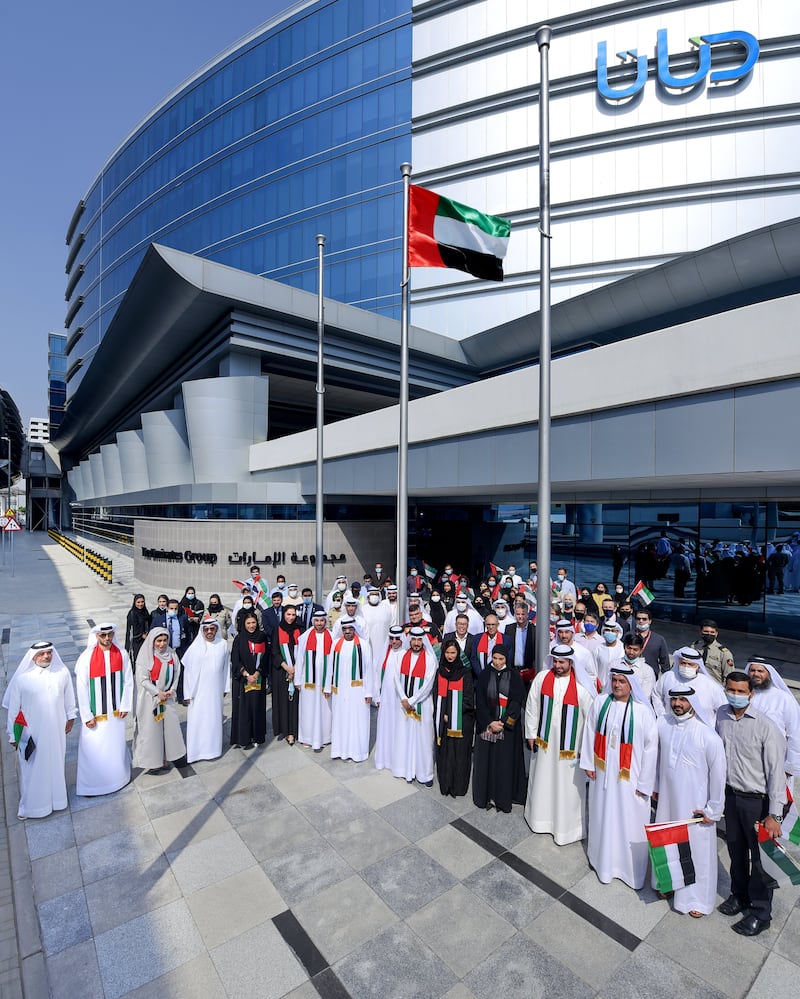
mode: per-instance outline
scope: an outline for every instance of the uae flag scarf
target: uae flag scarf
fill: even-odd
[[[90,709],[95,721],[107,721],[109,714],[119,718],[119,708],[122,698],[124,682],[123,664],[121,650],[113,643],[109,651],[110,665],[110,678],[106,677],[105,656],[104,650],[97,644],[92,651],[89,666],[89,693]]]
[[[351,687],[363,687],[363,653],[359,637],[356,633],[352,640],[353,649],[351,655],[351,676],[350,683]],[[338,639],[334,648],[333,661],[333,670],[331,691],[338,694],[341,651],[345,641],[344,635]]]
[[[485,632],[479,636],[476,646],[476,650],[482,669],[487,669],[490,664],[491,655],[490,650],[490,636]],[[494,643],[492,646],[492,651],[496,645],[504,646],[502,634],[498,631],[494,638]]]
[[[574,671],[570,670],[569,679],[562,705],[559,760],[574,760],[576,756],[576,746],[579,724],[579,705],[577,685]],[[555,702],[554,697],[555,673],[551,668],[545,676],[540,693],[539,720],[537,736],[535,742],[538,747],[547,752],[549,745],[553,711]]]
[[[150,680],[156,685],[161,677],[162,668],[166,667],[163,685],[160,688],[165,691],[171,689],[172,685],[176,678],[175,662],[171,655],[168,659],[162,659],[156,655],[153,660],[153,665],[150,671]],[[156,722],[162,721],[165,713],[165,705],[159,701],[153,709],[153,715]]]
[[[441,745],[443,735],[452,738],[463,738],[464,672],[460,671],[457,677],[450,677],[440,670],[437,676],[437,698],[436,721],[437,745]],[[443,730],[442,720],[445,714],[448,720],[447,729]]]
[[[634,720],[633,697],[629,696],[623,716],[621,731],[622,736],[619,749],[619,771],[618,780],[623,781],[629,781],[632,759],[634,732]],[[606,767],[607,745],[607,730],[609,711],[614,699],[609,694],[600,710],[598,717],[594,741],[594,760],[596,769],[605,771]]]
[[[278,640],[281,653],[281,658],[282,662],[290,666],[294,666],[295,653],[298,639],[300,635],[300,629],[296,628],[288,631],[282,627],[278,627]]]
[[[322,651],[322,685],[325,686],[326,678],[328,657],[333,647],[333,640],[330,631],[324,628],[320,642],[320,634],[313,629],[308,636],[304,656],[304,689],[315,689],[317,682],[317,652]]]
[[[425,680],[426,664],[426,654],[424,650],[417,653],[407,650],[401,660],[400,672],[406,699],[411,698],[422,689]],[[406,711],[406,715],[417,720],[421,720],[421,703],[419,703],[409,711]],[[411,661],[416,658],[415,662]]]

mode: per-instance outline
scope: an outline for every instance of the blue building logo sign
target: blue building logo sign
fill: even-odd
[[[670,71],[667,32],[666,28],[657,31],[656,61],[658,82],[666,89],[683,90],[697,86],[710,74],[711,83],[733,82],[744,77],[753,69],[760,52],[758,40],[749,32],[731,31],[712,34],[690,39],[691,43],[698,48],[698,69],[686,76],[676,76]],[[631,59],[636,65],[636,79],[626,86],[611,86],[608,79],[607,42],[598,42],[597,55],[597,88],[601,96],[607,101],[619,101],[634,97],[644,88],[648,77],[648,59],[646,55],[639,55],[637,49],[616,53],[625,64]],[[731,68],[711,70],[712,46],[736,45],[744,49],[744,60]]]

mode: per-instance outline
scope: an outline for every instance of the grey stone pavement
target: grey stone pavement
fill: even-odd
[[[376,772],[369,761],[356,766],[277,741],[255,751],[227,749],[222,758],[157,777],[135,772],[130,786],[101,799],[74,796],[78,729],[67,740],[68,809],[41,820],[18,821],[15,756],[2,738],[4,820],[0,831],[0,996],[33,999],[80,995],[171,999],[357,997],[483,997],[498,991],[509,997],[654,997],[675,995],[797,997],[800,978],[800,889],[787,886],[776,892],[772,929],[752,941],[732,935],[729,920],[715,913],[699,921],[677,915],[648,888],[636,893],[617,881],[604,887],[589,868],[582,844],[558,849],[549,836],[531,834],[518,807],[508,816],[474,809],[470,799],[443,799],[438,792]],[[0,567],[0,687],[33,639],[51,638],[70,667],[84,646],[89,623],[110,618],[122,625],[136,585],[130,560],[115,555],[115,583],[105,584],[46,535],[16,536],[16,578]],[[796,646],[758,639],[759,651],[798,659]],[[693,636],[666,622],[660,629],[674,647]],[[727,895],[726,853],[720,839],[720,896]],[[735,655],[756,651],[727,635]],[[155,589],[143,588],[152,607]]]

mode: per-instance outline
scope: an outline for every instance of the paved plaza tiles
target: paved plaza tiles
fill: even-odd
[[[549,836],[531,835],[519,806],[509,815],[477,810],[469,798],[445,799],[437,791],[374,771],[371,762],[355,765],[278,741],[252,751],[228,748],[221,758],[154,777],[135,770],[133,782],[115,795],[83,799],[74,794],[78,730],[67,739],[68,809],[42,820],[18,821],[14,753],[3,743],[4,817],[0,850],[0,996],[34,998],[71,996],[267,999],[431,997],[572,997],[745,996],[796,999],[800,975],[800,889],[785,887],[776,892],[772,929],[755,939],[738,938],[718,912],[698,921],[676,914],[648,888],[636,894],[619,882],[601,886],[590,869],[581,843],[558,849]],[[110,618],[123,625],[134,583],[103,585],[66,552],[39,534],[17,538],[16,578],[0,568],[0,679],[14,668],[32,639],[48,637],[71,668],[84,644],[89,623]],[[720,896],[727,895],[726,853],[720,839]]]

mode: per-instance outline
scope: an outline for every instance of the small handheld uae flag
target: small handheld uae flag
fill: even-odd
[[[640,580],[632,590],[629,599],[637,597],[643,606],[647,606],[653,602],[654,596],[652,592],[645,586],[644,582]]]
[[[13,729],[14,735],[14,739],[20,752],[25,760],[29,760],[34,750],[36,745],[31,735],[23,712],[21,709],[15,719]]]
[[[645,826],[653,872],[656,879],[658,891],[665,894],[695,883],[696,876],[690,848],[688,822],[671,822]]]
[[[757,823],[757,833],[761,856],[762,866],[766,874],[785,884],[787,880],[793,885],[800,885],[800,867],[794,859],[790,857],[783,845],[777,840],[772,840],[762,823]]]
[[[427,579],[432,583],[438,574],[438,570],[434,567],[423,561],[423,567],[424,573]]]
[[[409,198],[408,267],[442,267],[459,269],[479,278],[502,281],[504,277],[502,263],[507,251],[511,225],[506,219],[486,214],[416,185],[409,185]]]
[[[793,799],[790,788],[787,785],[787,799],[790,806],[787,813],[784,818],[782,823],[783,837],[787,839],[792,843],[796,845],[800,845],[800,814],[798,813],[797,804]]]

